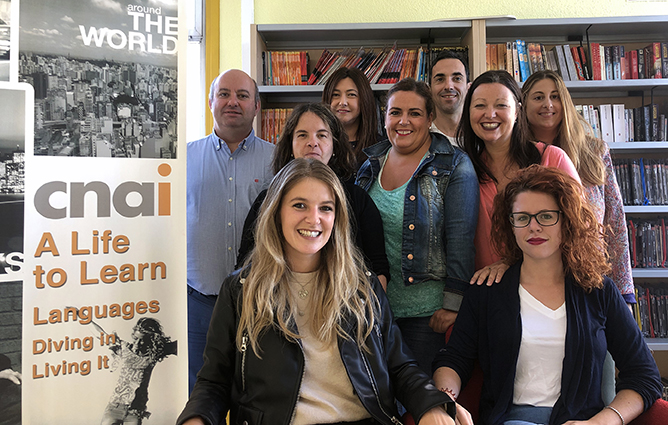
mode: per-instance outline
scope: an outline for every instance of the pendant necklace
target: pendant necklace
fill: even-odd
[[[302,288],[298,291],[298,295],[301,299],[305,299],[309,294],[309,292],[306,288],[307,285],[310,285],[311,282],[307,283],[306,285],[302,285],[298,280],[297,282],[301,287]]]

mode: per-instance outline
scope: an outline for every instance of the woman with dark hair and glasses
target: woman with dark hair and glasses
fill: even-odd
[[[605,275],[610,269],[602,236],[603,230],[585,197],[580,183],[560,170],[533,164],[518,173],[495,198],[492,225],[492,244],[511,265],[497,285],[471,287],[465,297],[447,347],[436,357],[434,378],[438,387],[455,399],[469,379],[475,360],[479,362],[484,376],[479,412],[479,424],[501,425],[558,424],[626,424],[652,405],[661,395],[662,387],[658,370],[638,328],[615,284]],[[607,350],[611,353],[619,369],[618,392],[612,402],[605,406],[601,396],[602,366]],[[472,423],[466,410],[458,405],[457,418],[460,424]]]

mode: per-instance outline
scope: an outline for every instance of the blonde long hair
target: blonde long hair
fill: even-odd
[[[606,170],[605,165],[601,157],[605,151],[605,143],[601,140],[591,136],[593,132],[590,126],[576,110],[569,92],[562,78],[555,71],[546,70],[533,73],[522,86],[522,93],[525,106],[529,93],[534,85],[541,80],[550,79],[554,82],[562,105],[563,117],[556,138],[552,143],[565,151],[573,163],[582,181],[585,186],[596,186],[604,184],[606,176]],[[522,111],[522,116],[526,123],[533,139],[535,139],[524,107]]]
[[[347,201],[344,189],[335,173],[328,166],[317,160],[300,158],[292,161],[276,174],[270,185],[257,222],[256,235],[256,244],[245,267],[251,268],[243,284],[243,295],[240,318],[236,340],[239,350],[246,335],[254,353],[260,357],[259,340],[263,332],[271,327],[277,328],[287,339],[295,341],[301,337],[294,329],[295,307],[291,301],[289,286],[291,272],[285,258],[284,249],[285,240],[281,228],[280,208],[286,193],[303,179],[310,178],[318,180],[328,186],[335,198],[335,219],[330,238],[321,250],[320,263],[311,295],[312,311],[311,328],[314,336],[322,342],[333,343],[338,336],[355,340],[361,348],[366,349],[365,341],[373,328],[378,309],[378,300],[371,286],[370,279],[362,257],[351,236]],[[355,335],[348,335],[342,325],[351,317],[355,319],[356,326]]]

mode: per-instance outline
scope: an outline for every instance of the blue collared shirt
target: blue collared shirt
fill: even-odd
[[[213,133],[202,139],[187,144],[187,284],[205,295],[217,295],[224,278],[233,271],[245,219],[250,207],[260,191],[267,187],[273,175],[270,164],[275,146],[259,138],[251,131],[248,137],[241,142],[233,154],[227,144]]]

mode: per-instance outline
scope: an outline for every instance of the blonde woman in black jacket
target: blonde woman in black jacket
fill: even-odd
[[[453,403],[447,395],[437,390],[411,357],[392,318],[388,303],[377,278],[365,269],[363,260],[351,240],[346,199],[341,183],[330,167],[317,160],[295,159],[280,171],[271,183],[259,217],[256,232],[256,246],[251,255],[251,265],[229,276],[223,283],[209,329],[204,363],[189,401],[178,420],[179,424],[223,424],[229,410],[231,424],[389,424],[400,424],[395,405],[396,397],[422,425],[454,425]]]

